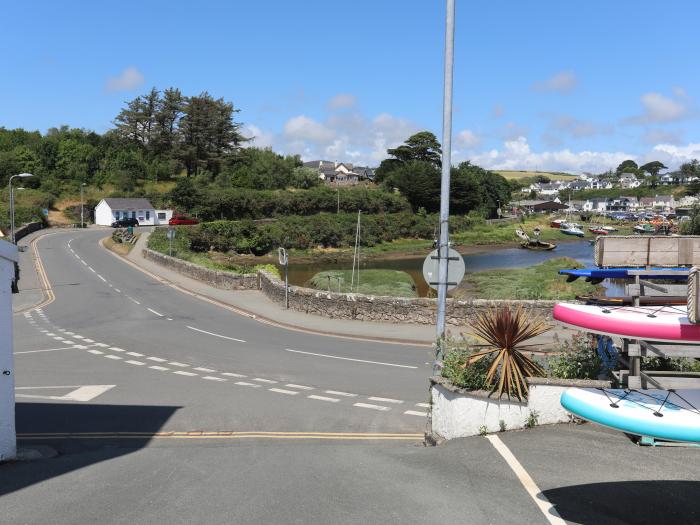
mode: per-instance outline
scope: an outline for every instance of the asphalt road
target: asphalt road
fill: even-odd
[[[56,298],[50,304],[14,317],[18,431],[22,447],[52,446],[58,457],[0,466],[1,523],[358,523],[548,523],[546,518],[510,465],[485,438],[458,440],[436,448],[422,448],[419,438],[425,427],[429,350],[423,347],[355,341],[285,330],[254,321],[172,289],[120,261],[97,244],[105,231],[56,231],[38,241],[39,252]],[[586,425],[507,433],[501,437],[562,517],[574,523],[658,523],[672,515],[674,524],[698,522],[695,498],[699,484],[697,453],[689,449],[638,449],[621,435]]]

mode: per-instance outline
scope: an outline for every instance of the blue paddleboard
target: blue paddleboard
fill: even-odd
[[[635,277],[629,274],[629,271],[642,270],[647,270],[647,268],[630,267],[628,268],[617,268],[601,269],[597,268],[577,269],[565,269],[559,270],[559,274],[567,276],[567,282],[572,282],[580,278],[584,278],[588,281],[595,282],[600,282],[605,279],[623,279]],[[673,268],[651,268],[651,270],[658,270],[666,272],[671,271],[678,271],[679,275],[675,276],[661,275],[645,275],[643,279],[659,279],[682,280],[687,280],[688,276],[688,268],[675,267]]]

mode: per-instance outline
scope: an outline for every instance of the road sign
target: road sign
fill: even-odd
[[[169,228],[167,233],[167,237],[169,240],[173,240],[174,239],[176,234],[176,230],[173,228]]]
[[[450,290],[458,286],[465,274],[465,265],[463,257],[455,250],[450,248],[448,252],[447,289]],[[436,291],[438,287],[438,269],[439,265],[438,250],[433,250],[426,258],[423,265],[423,276],[427,284]],[[441,253],[445,253],[444,247]]]
[[[278,250],[279,264],[283,266],[287,265],[288,263],[288,255],[285,248],[281,247]]]

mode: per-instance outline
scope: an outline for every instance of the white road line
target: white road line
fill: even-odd
[[[408,410],[403,413],[406,415],[411,415],[425,417],[427,416],[427,412],[416,411],[412,410]]]
[[[147,359],[152,361],[159,362],[165,362],[168,360],[156,357],[147,357]]]
[[[70,340],[65,339],[64,338],[63,343],[69,345],[74,345],[75,343],[74,341],[70,341]]]
[[[304,390],[312,390],[315,388],[313,387],[308,386],[293,384],[287,384],[284,386],[291,388],[299,389]]]
[[[80,335],[73,334],[72,337],[75,339],[84,339],[84,337]]]
[[[120,360],[124,358],[121,357],[116,355],[107,354],[109,355],[104,355],[105,358],[116,360]]]
[[[169,318],[165,318],[169,321],[173,321],[173,319],[168,317]]]
[[[60,336],[57,336],[53,337],[53,339],[58,340],[60,341],[65,339],[64,337]]]
[[[129,296],[127,296],[131,301],[138,305],[142,304],[141,303],[135,299]]]
[[[114,291],[118,292],[116,293],[121,293],[121,290],[117,288],[114,288]]]
[[[97,355],[102,355],[103,353],[102,351],[91,349],[92,350],[88,350],[88,352]]]
[[[218,377],[210,376],[205,376],[201,378],[207,380],[223,382],[228,381],[227,379]]]
[[[80,262],[84,265],[87,266],[87,265],[86,261],[83,260],[79,258]]]
[[[128,355],[136,357],[142,357],[145,355],[140,353],[134,352],[126,352],[126,355]]]
[[[55,336],[56,334],[52,332],[48,332],[47,330],[46,335],[49,336]]]
[[[125,352],[125,350],[118,347],[109,347],[110,350],[120,352]]]
[[[146,364],[146,363],[140,361],[132,360],[126,360],[125,362],[129,364],[140,366],[142,366]]]
[[[95,341],[91,339],[85,338],[83,338],[83,341],[89,343],[94,343]]]
[[[14,352],[15,355],[23,354],[36,353],[49,352],[62,350],[73,349],[75,348],[71,346],[67,346],[69,347],[54,348],[46,349],[34,350],[26,351]]]
[[[97,273],[98,278],[100,278],[103,282],[107,282],[105,278],[98,274]]]
[[[224,339],[230,340],[238,342],[244,343],[247,341],[239,339],[210,332],[196,328],[191,326],[187,326],[188,329],[206,334]]]
[[[39,331],[42,333],[48,333],[48,330],[43,329]]]
[[[561,517],[557,511],[547,498],[541,491],[537,485],[510,450],[502,441],[498,436],[491,434],[485,436],[504,459],[513,472],[514,472],[523,486],[550,524],[555,525],[566,525],[566,522]]]
[[[357,397],[358,394],[344,392],[331,390],[326,390],[325,393],[329,394],[342,396],[347,397]]]
[[[258,377],[251,379],[254,381],[262,382],[263,383],[274,384],[278,383],[278,381],[261,378],[256,378]]]
[[[277,388],[269,388],[268,390],[272,392],[274,392],[287,395],[296,395],[300,392],[294,391]]]
[[[189,367],[190,365],[184,363],[176,362],[171,362],[167,363],[173,366],[182,367]]]
[[[235,382],[236,385],[245,386],[256,388],[261,386],[262,385],[245,382],[239,381],[241,382]]]
[[[83,350],[88,348],[88,346],[82,345],[74,345],[74,348],[79,349],[83,349]]]
[[[192,369],[202,372],[213,373],[218,371],[215,370],[202,367],[196,367]]]
[[[72,336],[75,334],[73,332],[65,331],[64,333],[67,335]]]
[[[243,378],[247,377],[246,375],[233,373],[228,372],[224,372],[221,374],[227,376],[232,377]]]
[[[425,408],[430,408],[430,404],[428,403],[416,403],[415,406]]]
[[[109,347],[109,345],[104,343],[100,343],[98,342],[93,344],[95,345],[93,346],[105,348]]]
[[[170,370],[169,368],[161,366],[153,365],[148,367],[151,369],[162,371],[165,371]]]
[[[368,397],[369,400],[373,401],[390,403],[397,404],[402,404],[403,402],[402,400],[398,400],[389,398],[377,397]]]
[[[193,372],[181,371],[176,371],[172,373],[185,376],[196,376],[199,374],[191,373]]]
[[[350,361],[364,363],[373,364],[403,368],[413,369],[417,369],[417,366],[404,365],[373,361],[351,358],[330,355],[308,352],[295,350],[287,348],[286,347],[285,351],[296,353],[309,355],[321,357],[331,358]]]
[[[92,267],[88,267],[90,270],[91,271],[94,273],[96,273],[96,272]]]
[[[356,403],[352,406],[363,408],[371,409],[381,411],[386,411],[390,410],[390,407],[382,406],[371,404],[360,403]]]
[[[160,317],[164,317],[164,315],[150,308],[147,308],[147,310]]]
[[[341,399],[335,398],[322,396],[314,395],[310,395],[306,398],[317,400],[329,402],[339,402],[340,400]]]
[[[59,332],[65,333],[67,331],[64,329],[58,329]]]

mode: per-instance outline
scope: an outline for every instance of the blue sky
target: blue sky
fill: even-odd
[[[172,1],[68,2],[13,2],[3,6],[3,30],[0,35],[0,126],[43,130],[63,124],[105,132],[125,101],[156,87],[179,87],[186,95],[205,91],[233,102],[242,111],[237,115],[257,144],[304,157],[377,164],[387,150],[418,130],[441,131],[444,1],[436,0],[215,2],[204,0],[188,3]],[[629,157],[644,161],[657,158],[673,166],[700,155],[700,74],[695,62],[700,50],[697,28],[700,4],[692,1],[589,1],[585,2],[492,0],[480,2],[457,0],[454,101],[454,161],[469,159],[490,168],[586,171],[602,171]]]

